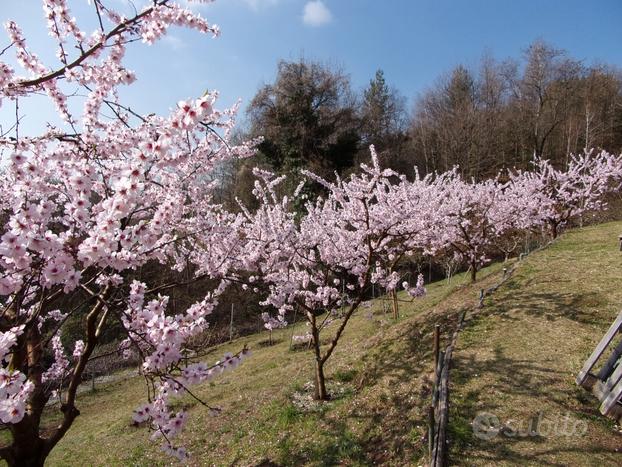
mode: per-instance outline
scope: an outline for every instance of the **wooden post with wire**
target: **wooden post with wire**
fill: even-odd
[[[432,383],[432,401],[428,409],[428,448],[431,461],[433,457],[436,437],[436,425],[435,414],[438,397],[438,384],[440,377],[441,368],[440,363],[440,325],[436,323],[433,333],[433,347],[434,367],[434,371]]]
[[[436,324],[434,329],[433,340],[434,364],[435,368],[437,367],[438,363],[440,347],[440,325]]]
[[[433,404],[428,407],[428,450],[431,457],[434,449],[435,427],[435,409]]]

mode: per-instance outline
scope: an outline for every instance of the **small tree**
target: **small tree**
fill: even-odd
[[[391,170],[381,170],[372,146],[372,166],[363,165],[361,174],[352,176],[346,181],[329,182],[310,172],[303,172],[307,177],[324,186],[329,195],[305,206],[307,213],[298,222],[295,215],[289,208],[290,201],[287,197],[280,199],[274,189],[283,181],[283,177],[276,178],[270,173],[257,170],[256,174],[263,180],[256,183],[256,194],[261,202],[260,208],[253,214],[245,210],[244,245],[245,253],[237,255],[242,261],[240,269],[256,271],[257,280],[265,294],[264,305],[276,308],[282,315],[297,306],[304,312],[310,328],[315,359],[315,397],[321,401],[329,398],[325,381],[325,364],[333,353],[349,321],[369,292],[374,282],[394,288],[398,282],[387,266],[392,264],[412,246],[411,241],[415,236],[408,223],[400,221],[405,213],[391,202],[399,197],[389,179],[395,175]],[[321,334],[331,323],[335,323],[335,330],[326,346],[322,345]]]
[[[491,179],[478,183],[465,181],[454,171],[445,175],[445,181],[442,187],[445,191],[447,200],[442,209],[446,229],[451,247],[457,256],[468,264],[472,283],[476,281],[478,271],[490,260],[490,256],[498,245],[502,244],[501,239],[510,243],[540,219],[537,215],[539,208],[535,203],[538,197],[526,198],[529,193],[510,183],[506,184],[500,183],[498,179]]]

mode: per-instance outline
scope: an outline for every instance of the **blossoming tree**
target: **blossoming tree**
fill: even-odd
[[[511,177],[514,183],[528,185],[533,195],[542,200],[540,207],[540,214],[548,228],[552,238],[556,238],[560,228],[571,220],[589,213],[603,209],[605,205],[605,195],[618,189],[622,178],[622,157],[603,152],[590,151],[582,154],[572,156],[566,170],[556,168],[547,160],[538,158],[533,161],[533,170],[512,172]]]
[[[305,176],[323,185],[329,193],[326,197],[306,205],[306,214],[298,221],[287,197],[277,198],[275,188],[284,178],[274,177],[271,173],[255,170],[260,179],[256,182],[255,193],[261,204],[254,214],[244,210],[245,223],[243,229],[244,253],[235,255],[240,258],[239,271],[254,271],[253,284],[257,291],[264,294],[262,304],[277,309],[281,316],[297,307],[303,311],[309,325],[315,360],[315,397],[323,401],[329,398],[325,382],[325,364],[333,353],[350,319],[367,296],[373,283],[381,283],[389,288],[397,286],[400,277],[390,271],[390,266],[409,249],[415,234],[404,221],[404,213],[392,203],[396,198],[393,194],[394,186],[389,179],[396,174],[390,170],[382,170],[372,146],[372,166],[362,165],[360,174],[331,183],[309,172],[304,172]],[[423,285],[420,280],[418,286],[410,288],[415,296],[423,294]],[[322,345],[321,334],[326,329],[332,329],[326,345]]]
[[[470,267],[471,281],[475,281],[477,272],[488,259],[487,250],[500,226],[492,221],[491,214],[495,207],[500,190],[499,185],[496,180],[488,180],[480,183],[464,181],[455,169],[454,170],[441,175],[436,186],[444,195],[445,201],[440,207],[441,228],[455,254]]]
[[[212,365],[198,363],[182,366],[185,342],[208,326],[206,320],[226,282],[209,292],[203,300],[176,314],[166,313],[168,298],[162,294],[176,283],[146,284],[139,268],[151,261],[178,272],[195,263],[196,277],[222,278],[227,268],[227,250],[237,242],[230,229],[235,227],[235,218],[212,203],[210,192],[213,167],[225,159],[251,154],[249,146],[232,147],[228,141],[236,109],[215,110],[216,92],[181,102],[167,116],[139,115],[119,101],[118,87],[131,84],[136,77],[122,62],[128,44],[139,40],[152,45],[174,24],[217,36],[219,30],[195,13],[170,0],[155,0],[131,17],[125,17],[100,0],[90,2],[99,27],[89,34],[82,30],[64,0],[42,0],[49,33],[57,47],[58,64],[46,64],[31,50],[17,23],[10,21],[4,24],[11,43],[1,54],[15,53],[14,66],[0,60],[0,105],[16,107],[16,120],[0,136],[2,171],[0,198],[3,220],[0,242],[0,418],[13,437],[10,444],[0,449],[0,456],[11,465],[40,465],[78,417],[77,388],[104,330],[113,322],[121,323],[127,335],[121,350],[136,353],[143,362],[141,370],[149,382],[148,402],[134,413],[135,422],[147,422],[167,452],[183,459],[186,454],[174,439],[184,424],[186,414],[169,409],[169,399],[178,394],[192,394],[189,387],[238,364],[245,350]],[[38,135],[24,135],[20,128],[19,102],[46,93],[57,109],[59,118]],[[67,357],[60,338],[68,317],[83,316],[83,335]],[[53,392],[60,400],[61,423],[42,430],[42,413]],[[196,244],[213,246],[197,250]]]

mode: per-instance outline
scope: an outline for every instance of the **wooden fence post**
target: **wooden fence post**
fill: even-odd
[[[432,458],[435,434],[435,413],[434,415],[435,410],[433,405],[428,406],[428,447],[430,458]]]
[[[445,353],[444,351],[440,351],[437,365],[435,368],[434,384],[433,399],[433,405],[436,407],[438,399],[438,392],[439,386],[438,384],[443,367],[443,364]]]
[[[397,320],[399,316],[399,307],[397,293],[395,289],[393,289],[390,294],[391,298],[393,315],[394,315],[394,319]]]
[[[435,372],[438,365],[439,358],[440,344],[440,325],[436,323],[434,330],[433,340],[434,358],[434,364]]]
[[[294,332],[296,322],[298,306],[295,306],[294,309],[294,313],[293,320],[291,328],[290,342],[289,346],[289,350],[292,350],[293,346],[293,342]]]
[[[428,446],[431,463],[431,465],[433,461],[434,446],[436,435],[436,426],[435,413],[438,396],[438,383],[441,371],[440,344],[440,325],[436,323],[433,333],[433,344],[434,366],[434,375],[432,385],[432,402],[428,409]]]
[[[611,354],[609,358],[598,373],[597,377],[599,380],[606,381],[610,377],[614,370],[616,364],[621,365],[617,363],[622,357],[622,340],[621,340],[614,349]]]
[[[591,391],[601,403],[600,410],[602,414],[618,420],[622,420],[622,364],[620,360],[622,353],[622,341],[617,343],[597,374],[591,373],[597,364],[622,330],[622,311],[600,341],[584,365],[576,380],[578,384]]]
[[[585,381],[587,380],[590,372],[605,351],[607,347],[614,337],[622,328],[622,311],[617,317],[599,343],[584,365],[584,366],[576,379],[576,383],[583,386]]]

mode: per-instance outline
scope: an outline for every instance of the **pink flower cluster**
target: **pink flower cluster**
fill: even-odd
[[[169,400],[172,395],[180,395],[186,393],[189,386],[199,384],[210,380],[227,370],[236,368],[251,353],[246,348],[236,355],[226,354],[223,359],[210,367],[203,363],[197,363],[186,366],[178,375],[170,374],[162,377],[154,398],[151,402],[142,405],[134,410],[133,421],[137,424],[148,422],[153,430],[152,439],[163,439],[162,448],[164,452],[183,461],[188,457],[187,451],[182,447],[173,445],[175,438],[179,435],[187,420],[187,415],[184,411],[174,412],[169,409]]]
[[[53,381],[62,382],[67,374],[70,364],[69,360],[67,358],[59,335],[57,334],[52,337],[51,344],[54,355],[54,360],[51,366],[43,373],[42,378],[44,383]]]
[[[168,27],[172,25],[194,29],[202,33],[211,33],[214,37],[218,36],[220,32],[218,26],[209,24],[208,22],[190,10],[183,8],[178,4],[174,3],[155,5],[147,16],[145,21],[141,23],[140,33],[145,43],[152,44],[159,39],[165,34]]]
[[[563,221],[581,213],[601,208],[606,193],[617,188],[622,178],[622,158],[603,153],[574,157],[566,171],[553,169],[546,161],[536,161],[536,170],[532,172],[511,171],[509,181],[501,182],[499,178],[477,182],[464,180],[455,169],[448,172],[420,177],[416,172],[413,180],[380,167],[377,154],[371,146],[372,165],[362,165],[360,174],[331,183],[309,172],[302,172],[310,179],[324,186],[329,196],[306,204],[306,213],[298,222],[290,207],[291,199],[277,196],[275,188],[284,179],[258,169],[254,192],[260,204],[259,209],[252,214],[242,206],[241,236],[245,239],[234,268],[260,279],[268,293],[260,304],[276,308],[281,316],[298,306],[305,310],[310,321],[317,312],[334,310],[343,306],[358,307],[372,284],[378,284],[388,290],[395,290],[401,279],[395,268],[408,257],[440,259],[446,257],[466,263],[474,275],[498,251],[507,252],[507,244],[513,243],[515,249],[519,240],[532,231],[542,230],[556,214]],[[405,281],[401,286],[414,298],[426,294],[421,274],[413,288]],[[263,315],[270,329],[273,320],[267,313]]]
[[[0,421],[3,423],[16,423],[22,420],[24,416],[28,399],[34,388],[34,384],[30,381],[27,381],[25,374],[16,370],[11,370],[3,366],[0,370]],[[12,327],[8,332],[0,332],[0,361],[4,363],[8,358],[11,352],[12,347],[16,344],[18,337],[23,334],[24,326]]]
[[[15,355],[11,368],[3,363],[2,422],[18,422],[26,410],[42,412],[43,406],[25,404],[35,384],[48,399],[54,386],[67,405],[59,432],[66,432],[74,417],[75,389],[82,376],[78,370],[92,355],[104,328],[120,316],[128,336],[121,350],[143,357],[142,373],[158,387],[157,406],[161,431],[170,434],[183,420],[167,411],[168,395],[182,391],[180,384],[199,383],[226,368],[234,368],[246,353],[228,357],[209,371],[195,365],[182,370],[187,340],[205,330],[209,314],[228,283],[224,280],[232,263],[230,253],[242,238],[234,236],[239,220],[212,201],[214,169],[227,160],[254,154],[253,142],[236,145],[229,142],[238,106],[218,111],[216,91],[181,102],[166,116],[139,114],[120,102],[119,87],[133,83],[137,77],[125,67],[126,47],[140,39],[150,44],[161,38],[171,26],[181,26],[217,36],[218,28],[172,0],[150,2],[133,17],[124,17],[104,1],[90,2],[99,24],[91,34],[84,31],[64,0],[41,0],[48,32],[57,48],[57,64],[45,64],[29,46],[19,26],[13,20],[4,24],[20,71],[0,61],[0,103],[47,94],[56,107],[61,122],[50,122],[38,136],[24,135],[16,120],[13,133],[0,138],[4,174],[0,182],[0,205],[6,217],[0,236],[0,299],[3,307],[11,310],[8,330],[0,340],[7,345],[3,357],[9,355],[20,332],[45,349],[34,363]],[[172,316],[166,311],[168,298],[153,292],[141,279],[140,267],[151,261],[174,271],[187,270],[191,264],[198,278],[212,277],[221,283],[205,299]],[[67,356],[59,337],[68,318],[86,308],[91,328],[74,345],[72,354]],[[28,369],[41,368],[40,378]]]
[[[287,326],[287,322],[282,314],[277,317],[278,318],[271,317],[269,313],[265,312],[261,314],[261,317],[264,322],[264,326],[266,329],[271,331],[276,329],[283,328]]]
[[[419,274],[417,280],[415,287],[410,287],[409,282],[402,282],[402,286],[407,292],[411,297],[416,298],[424,296],[426,294],[426,290],[424,286],[424,279],[423,274]]]
[[[206,297],[203,301],[192,305],[185,313],[172,316],[164,314],[169,298],[160,296],[148,302],[144,298],[146,287],[144,283],[134,281],[131,286],[128,301],[129,307],[124,314],[123,323],[128,332],[128,344],[135,346],[144,357],[142,373],[155,381],[156,391],[153,401],[136,409],[133,420],[138,423],[149,420],[154,431],[154,439],[162,438],[164,451],[181,459],[185,458],[187,454],[183,448],[173,446],[172,441],[183,428],[186,417],[183,412],[173,413],[169,407],[170,396],[187,393],[187,387],[208,381],[226,370],[236,368],[244,358],[249,357],[249,351],[245,349],[236,355],[226,354],[222,360],[211,366],[200,362],[182,366],[181,362],[185,356],[184,345],[187,340],[205,330],[207,326],[206,318],[212,311],[215,301],[215,296]]]
[[[165,314],[169,298],[161,296],[146,303],[144,297],[146,285],[135,280],[131,285],[129,297],[129,307],[123,315],[123,323],[129,333],[129,337],[142,351],[146,355],[143,364],[143,372],[148,373],[158,373],[165,370],[182,359],[182,355],[184,343],[191,337],[203,331],[207,326],[206,318],[211,312],[214,306],[213,297],[208,297],[204,300],[191,306],[186,313],[173,316]]]
[[[548,160],[537,159],[533,161],[533,171],[517,171],[511,174],[511,179],[513,186],[519,187],[522,192],[524,198],[533,200],[529,206],[529,212],[533,212],[545,224],[550,228],[554,236],[558,233],[558,228],[572,220],[605,208],[605,194],[619,190],[621,181],[620,172],[620,157],[604,152],[589,151],[583,154],[572,156],[565,171],[552,166]]]

